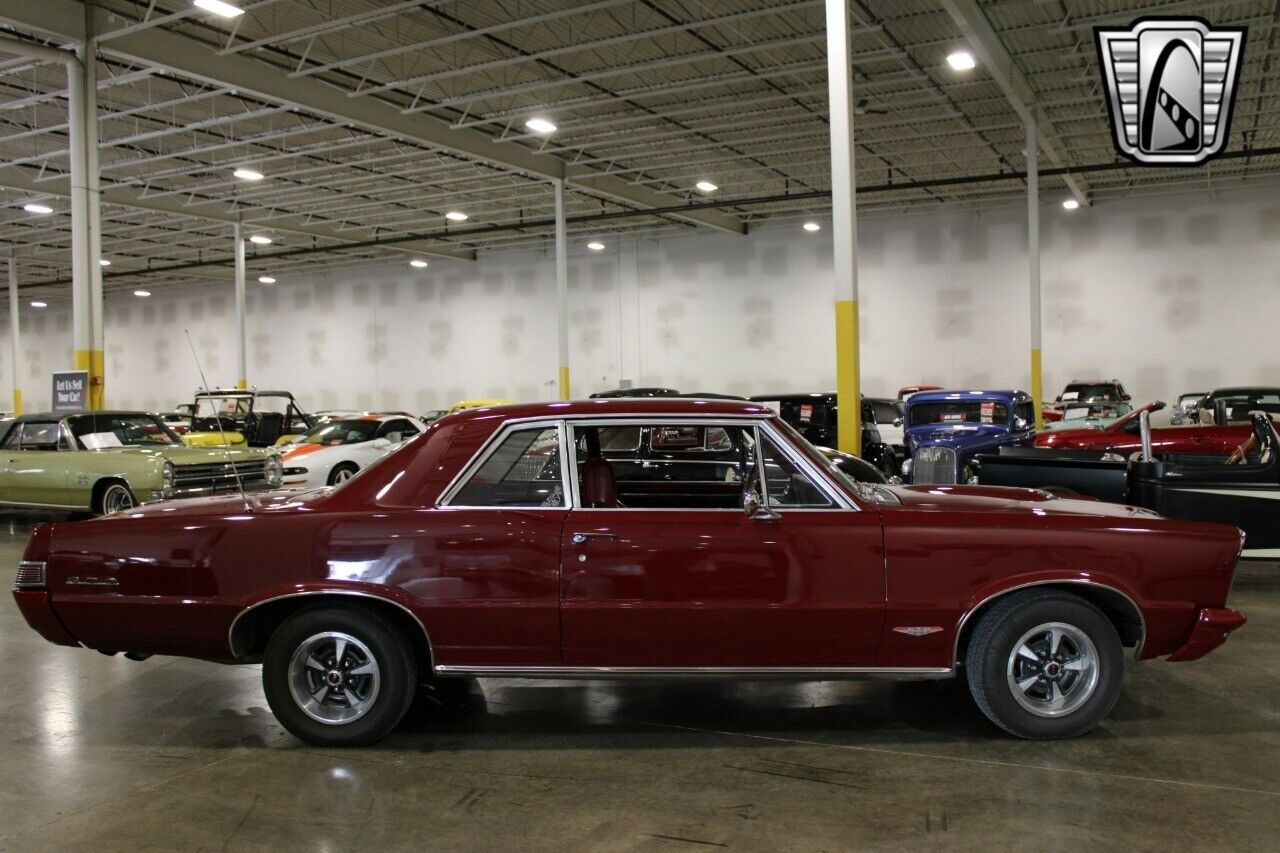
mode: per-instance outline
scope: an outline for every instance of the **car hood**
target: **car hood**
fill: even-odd
[[[93,452],[151,456],[160,457],[171,462],[176,466],[183,465],[212,464],[220,462],[239,461],[262,458],[265,454],[265,450],[252,448],[210,447],[195,447],[183,445],[171,445],[156,447],[134,447],[106,448]]]
[[[1041,515],[1083,515],[1130,518],[1137,517],[1158,517],[1157,513],[1140,508],[1088,499],[1065,499],[1042,490],[1010,487],[984,486],[919,485],[887,487],[899,500],[904,508],[914,510],[960,512],[1017,512]]]
[[[940,446],[963,447],[987,442],[1009,433],[1008,426],[1001,424],[965,424],[928,424],[911,427],[905,431],[906,440],[914,446]]]

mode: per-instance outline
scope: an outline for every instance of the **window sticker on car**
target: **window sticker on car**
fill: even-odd
[[[114,432],[103,432],[99,433],[90,433],[79,436],[80,440],[87,449],[92,450],[101,449],[111,447],[119,447],[123,446],[122,442]]]
[[[994,401],[984,401],[980,403],[980,419],[982,423],[994,423],[995,417],[995,409],[996,405]]]
[[[799,419],[803,422],[809,422],[812,420],[814,408],[812,404],[802,404],[799,408]]]
[[[961,422],[966,420],[966,416],[964,412],[960,411],[953,411],[951,412],[943,412],[941,420],[944,422]]]

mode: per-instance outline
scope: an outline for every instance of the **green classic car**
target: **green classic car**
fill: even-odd
[[[1103,429],[1131,412],[1134,408],[1127,402],[1113,402],[1093,401],[1076,405],[1071,404],[1065,405],[1062,409],[1063,416],[1061,420],[1044,424],[1044,430]]]
[[[270,449],[189,447],[155,414],[133,411],[28,414],[0,426],[0,504],[109,514],[130,508],[144,501],[279,487],[282,469],[278,452]]]

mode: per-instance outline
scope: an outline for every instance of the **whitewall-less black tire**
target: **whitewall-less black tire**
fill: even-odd
[[[1071,738],[1088,732],[1109,714],[1120,694],[1124,670],[1123,649],[1116,627],[1097,607],[1077,596],[1060,590],[1031,590],[1017,591],[998,601],[980,618],[971,636],[964,662],[968,684],[977,705],[992,722],[1016,736],[1032,739]]]
[[[323,605],[298,612],[280,625],[269,639],[263,661],[262,674],[265,696],[275,716],[290,733],[309,744],[333,747],[371,745],[386,736],[402,719],[413,700],[417,681],[416,660],[411,645],[401,632],[374,610],[356,605]]]

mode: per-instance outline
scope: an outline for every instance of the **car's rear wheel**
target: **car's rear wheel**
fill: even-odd
[[[1000,727],[1017,736],[1032,739],[1068,738],[1086,733],[1106,717],[1118,699],[1123,676],[1123,650],[1118,633],[1108,618],[1090,603],[1074,595],[1053,590],[1029,590],[1009,595],[986,612],[975,627],[965,657],[968,684],[974,699],[985,715]]]
[[[136,498],[127,484],[122,482],[113,482],[106,485],[102,490],[94,510],[101,515],[107,515],[131,509],[137,505]]]
[[[353,463],[341,463],[332,469],[328,479],[328,484],[332,486],[341,484],[352,478],[358,471],[358,467]]]
[[[416,682],[416,659],[408,641],[398,629],[367,608],[347,606],[327,606],[302,611],[286,620],[272,635],[265,652],[262,672],[264,691],[273,713],[287,730],[300,739],[319,746],[361,746],[379,741],[399,723],[413,699]]]

